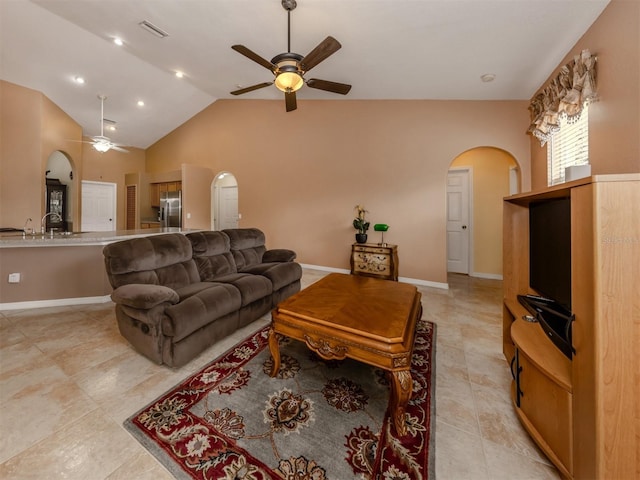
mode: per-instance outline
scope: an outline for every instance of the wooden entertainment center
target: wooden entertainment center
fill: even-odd
[[[514,377],[511,394],[518,418],[533,439],[564,476],[571,479],[640,479],[640,291],[640,174],[592,176],[542,190],[514,195],[504,199],[503,246],[504,291],[503,308],[503,351]],[[529,206],[537,202],[569,196],[571,204],[571,304],[575,318],[572,325],[572,342],[575,352],[571,360],[564,355],[547,336],[540,325],[522,319],[530,313],[517,301],[518,294],[538,294],[529,286]]]

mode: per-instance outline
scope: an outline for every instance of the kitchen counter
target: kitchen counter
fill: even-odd
[[[56,233],[52,236],[48,233],[43,236],[42,234],[28,235],[23,236],[21,232],[6,232],[0,233],[0,248],[31,247],[71,246],[78,245],[102,245],[130,238],[141,237],[166,233],[187,233],[197,231],[193,229],[183,229],[175,227],[170,227],[166,228],[151,228],[132,230],[122,230],[98,232],[71,232]]]
[[[201,230],[171,227],[99,232],[74,233],[68,234],[62,233],[54,234],[53,238],[48,234],[26,235],[24,239],[20,231],[0,232],[0,311],[16,309],[94,303],[110,301],[111,288],[105,271],[102,251],[105,245],[118,241],[132,238],[169,233],[187,233]]]

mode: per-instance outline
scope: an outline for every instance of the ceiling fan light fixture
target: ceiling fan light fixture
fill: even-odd
[[[104,153],[110,150],[111,146],[110,142],[100,141],[95,143],[94,142],[93,146],[95,150],[101,153]]]
[[[297,71],[284,71],[278,74],[275,80],[275,84],[278,89],[286,93],[294,92],[298,90],[303,86],[304,82],[303,78]]]

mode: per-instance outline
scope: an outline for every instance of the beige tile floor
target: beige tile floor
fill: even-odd
[[[168,479],[172,476],[126,432],[122,425],[126,418],[258,328],[268,323],[268,315],[212,347],[186,366],[175,370],[153,364],[133,351],[117,331],[112,303],[91,305],[0,312],[0,479]],[[436,357],[436,475],[438,479],[559,479],[559,475],[524,432],[514,413],[509,400],[510,373],[501,352],[501,282],[451,274],[449,290],[420,287],[423,297],[424,317],[437,324]],[[305,268],[302,286],[310,284],[326,273]]]

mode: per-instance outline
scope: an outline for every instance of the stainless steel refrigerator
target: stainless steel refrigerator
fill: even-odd
[[[159,215],[161,227],[182,227],[182,212],[181,191],[176,191],[174,192],[162,192],[160,195],[160,210]]]

